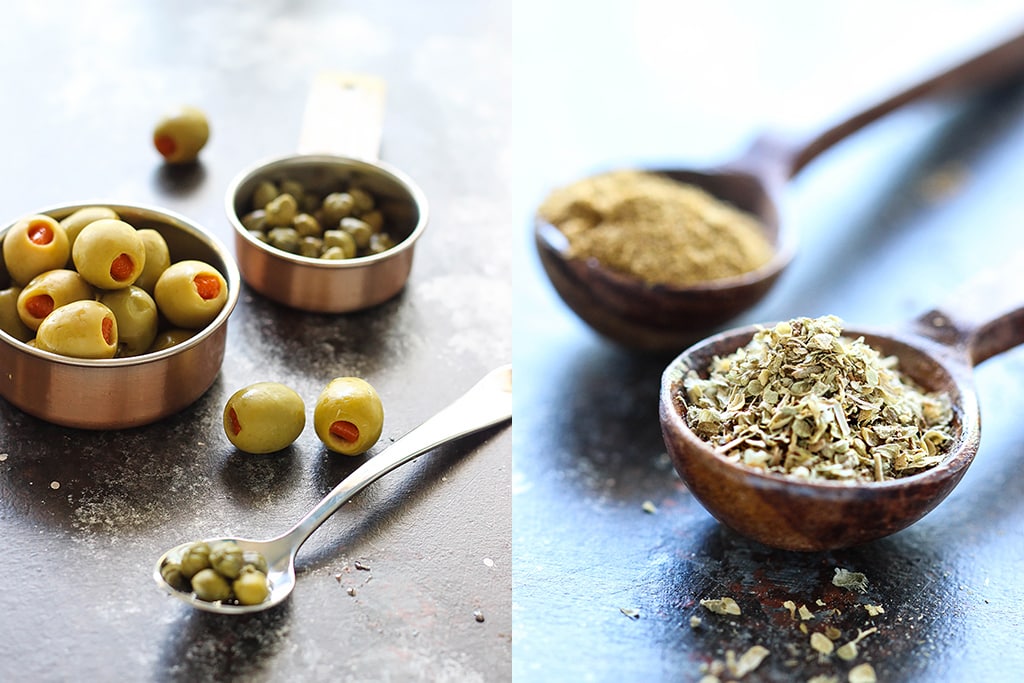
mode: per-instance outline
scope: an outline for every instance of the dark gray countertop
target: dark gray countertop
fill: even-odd
[[[921,522],[889,538],[849,550],[805,554],[775,551],[745,539],[719,525],[683,487],[666,456],[657,418],[660,374],[672,356],[640,356],[601,340],[562,303],[542,273],[532,242],[531,214],[549,189],[598,170],[648,162],[664,167],[721,161],[768,123],[811,129],[1024,24],[1024,17],[1003,2],[941,7],[919,1],[852,7],[831,3],[609,3],[586,24],[568,7],[529,1],[519,7],[533,18],[535,50],[518,51],[516,112],[514,338],[518,382],[513,501],[515,679],[526,681],[698,681],[702,665],[761,644],[772,654],[743,681],[805,681],[822,674],[845,681],[852,664],[871,662],[881,681],[1017,680],[1024,665],[1019,634],[1024,622],[1024,589],[1019,579],[1024,550],[1024,440],[1020,425],[1024,353],[1018,348],[986,362],[975,372],[983,422],[981,451],[959,487]],[[784,217],[801,236],[798,259],[765,301],[736,321],[736,325],[832,313],[860,326],[896,326],[927,310],[970,276],[1024,246],[1020,189],[1024,184],[1024,91],[1019,87],[958,102],[925,103],[890,116],[823,155],[787,187]],[[834,625],[848,639],[873,626],[853,663],[818,655],[782,603],[791,600],[812,610],[811,631]],[[864,595],[836,588],[830,581],[837,566],[866,574],[870,583]],[[724,618],[701,608],[701,598],[735,597],[743,614]],[[868,616],[866,603],[883,606],[884,614]]]
[[[248,383],[266,379],[286,382],[312,403],[321,387],[335,375],[362,375],[379,390],[387,413],[379,450],[447,404],[491,369],[511,360],[511,260],[508,250],[509,45],[496,3],[221,3],[139,3],[116,1],[7,6],[0,52],[4,105],[0,110],[0,139],[5,169],[0,208],[7,221],[53,204],[103,199],[163,206],[200,222],[231,248],[231,231],[223,210],[223,195],[234,174],[258,160],[295,151],[308,89],[320,68],[380,75],[389,86],[381,157],[417,179],[430,201],[431,221],[417,248],[410,283],[398,297],[372,310],[346,315],[313,315],[282,308],[245,289],[230,320],[225,365],[210,391],[187,410],[153,425],[111,433],[52,427],[0,401],[0,587],[0,680],[94,680],[432,680],[511,680],[511,430],[498,428],[436,450],[373,484],[321,528],[299,554],[299,587],[285,605],[254,617],[228,618],[199,613],[155,590],[150,574],[161,551],[184,540],[229,533],[265,538],[285,530],[361,461],[327,453],[310,428],[282,455],[244,456],[223,435],[219,417],[228,395]],[[183,102],[200,106],[211,118],[212,138],[195,169],[163,167],[150,142],[151,128],[165,111]]]

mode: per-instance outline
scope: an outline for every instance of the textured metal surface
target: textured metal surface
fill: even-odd
[[[239,620],[197,612],[154,589],[150,571],[160,553],[183,540],[225,534],[269,536],[285,530],[362,461],[327,453],[309,425],[294,446],[277,456],[246,456],[234,451],[221,430],[221,410],[231,392],[258,379],[284,381],[305,398],[309,412],[322,386],[337,375],[361,375],[374,385],[385,403],[384,446],[441,408],[511,355],[508,191],[502,158],[508,145],[507,44],[494,3],[283,3],[145,3],[105,0],[95,3],[8,7],[0,59],[5,105],[0,111],[0,134],[6,167],[0,200],[5,222],[35,208],[99,196],[166,207],[202,223],[230,246],[233,232],[224,215],[224,194],[233,176],[257,160],[294,152],[309,86],[320,68],[376,73],[389,83],[381,157],[418,179],[432,206],[431,228],[419,241],[409,283],[397,297],[371,310],[348,315],[313,315],[276,305],[245,286],[229,324],[224,365],[210,390],[189,409],[147,427],[111,432],[57,428],[0,402],[0,680],[502,681],[511,679],[511,429],[492,430],[435,451],[368,487],[313,535],[298,557],[299,586],[283,607]],[[210,118],[212,135],[197,167],[164,168],[150,142],[150,129],[167,109],[185,101],[203,108]]]
[[[880,681],[1017,680],[1024,665],[1019,643],[1024,620],[1024,596],[1019,569],[1024,558],[1024,438],[1021,429],[1024,348],[982,362],[976,373],[982,422],[980,450],[959,486],[922,521],[886,539],[838,552],[798,553],[770,550],[721,527],[683,486],[670,463],[658,424],[658,392],[662,371],[675,354],[638,356],[606,342],[572,314],[545,278],[532,239],[532,213],[549,189],[602,168],[648,163],[655,167],[702,166],[730,156],[766,124],[818,126],[985,41],[1019,29],[1024,19],[1008,2],[943,7],[913,1],[851,10],[819,3],[730,3],[612,2],[581,31],[571,7],[531,1],[516,6],[532,17],[534,51],[517,52],[519,92],[531,92],[515,106],[516,162],[515,361],[519,377],[513,481],[514,678],[525,681],[698,681],[702,666],[760,644],[771,653],[744,681],[805,681],[824,674],[845,682],[853,664],[871,662]],[[805,315],[837,314],[859,328],[896,326],[941,302],[959,283],[1024,245],[1020,222],[1024,125],[1024,91],[1020,87],[959,102],[928,103],[891,116],[841,144],[807,167],[785,192],[782,219],[800,234],[800,252],[771,295],[728,327]],[[832,626],[843,632],[836,646],[872,627],[851,663],[812,650],[808,634]],[[869,588],[861,595],[832,585],[836,567],[866,574]],[[732,596],[743,610],[740,616],[713,615],[699,600]],[[813,619],[791,618],[786,601],[809,608]],[[872,618],[863,605],[880,605],[885,612]]]

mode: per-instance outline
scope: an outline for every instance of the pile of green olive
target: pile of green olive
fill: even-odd
[[[260,382],[240,389],[228,399],[223,412],[223,428],[230,442],[241,451],[256,454],[270,453],[284,449],[298,438],[305,426],[305,408],[301,398],[293,389],[276,382]],[[314,425],[318,437],[329,450],[347,455],[359,455],[370,449],[381,437],[384,416],[382,402],[376,390],[364,379],[353,377],[334,378],[321,392],[314,409]]]
[[[263,180],[255,187],[251,200],[251,210],[241,217],[242,224],[252,236],[281,251],[312,258],[327,259],[350,259],[384,252],[396,244],[385,228],[385,218],[372,194],[366,190],[355,186],[337,189],[324,195],[309,190],[301,182],[288,178],[275,181]]]
[[[218,542],[212,545],[201,541],[188,546],[177,561],[168,560],[160,568],[161,575],[168,584],[177,590],[194,593],[198,599],[210,602],[222,602],[243,605],[253,605],[263,603],[270,595],[270,587],[267,577],[268,569],[266,560],[261,553],[254,551],[245,551],[234,541]]]
[[[228,294],[226,279],[213,266],[198,260],[184,260],[172,263],[167,243],[159,231],[151,228],[136,229],[107,206],[83,207],[60,221],[46,214],[31,215],[16,222],[3,237],[0,302],[0,328],[16,339],[44,350],[75,358],[99,359],[139,355],[160,350],[189,338],[214,320],[226,303]]]

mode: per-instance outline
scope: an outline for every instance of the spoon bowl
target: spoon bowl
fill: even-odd
[[[682,182],[692,184],[760,220],[767,236],[776,251],[773,260],[756,270],[726,279],[710,281],[687,287],[648,284],[640,279],[611,270],[595,260],[569,256],[568,241],[557,228],[538,216],[533,227],[539,259],[554,288],[570,309],[597,332],[624,347],[644,352],[678,352],[757,304],[780,277],[796,253],[796,240],[779,219],[778,200],[786,183],[824,151],[883,116],[926,96],[959,94],[1020,77],[1024,68],[1024,34],[1017,34],[1007,40],[852,115],[824,131],[808,135],[785,135],[771,131],[759,136],[737,159],[709,169],[647,169]]]
[[[295,558],[301,546],[316,529],[362,489],[396,468],[441,445],[511,420],[512,414],[512,369],[509,365],[494,369],[464,394],[439,412],[403,436],[382,452],[369,459],[341,482],[292,528],[278,537],[266,540],[253,540],[228,537],[205,540],[211,545],[220,541],[235,541],[243,550],[253,550],[261,553],[267,562],[270,593],[267,599],[257,605],[238,605],[220,601],[204,601],[193,593],[168,584],[161,571],[168,562],[176,562],[193,542],[184,543],[168,550],[156,562],[153,577],[159,589],[198,609],[221,614],[243,614],[266,610],[280,603],[290,595],[296,585]]]
[[[973,382],[973,366],[1024,341],[1024,294],[1005,283],[1016,282],[1024,265],[1023,254],[1002,270],[1003,280],[993,273],[984,273],[942,307],[924,314],[903,328],[888,332],[849,328],[842,333],[848,337],[862,336],[868,345],[899,360],[899,369],[926,391],[946,393],[953,408],[953,440],[942,463],[907,477],[878,482],[809,481],[772,473],[730,461],[688,427],[686,416],[687,400],[682,381],[691,370],[704,377],[715,356],[726,356],[749,342],[758,328],[747,327],[718,334],[684,351],[663,372],[659,405],[660,421],[667,450],[680,477],[697,500],[719,521],[745,536],[769,546],[788,550],[821,551],[858,545],[895,533],[920,520],[946,497],[960,481],[978,451],[981,435],[979,409]]]

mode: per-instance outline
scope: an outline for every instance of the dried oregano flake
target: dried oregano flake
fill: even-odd
[[[868,579],[863,573],[850,571],[844,568],[836,567],[832,582],[835,586],[849,590],[853,592],[865,593],[868,588]]]
[[[896,357],[884,357],[861,338],[852,339],[842,335],[842,321],[833,315],[819,318],[797,318],[756,332],[750,343],[731,354],[713,360],[706,380],[692,369],[684,380],[686,420],[693,431],[733,462],[798,478],[849,481],[879,481],[906,476],[939,464],[952,440],[951,427],[953,415],[948,395],[926,393],[898,370]]]
[[[723,597],[718,599],[701,599],[699,604],[714,613],[725,615],[741,615],[741,609],[734,599],[730,597]]]

